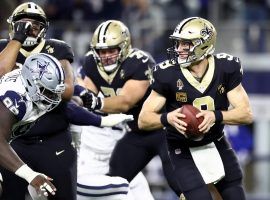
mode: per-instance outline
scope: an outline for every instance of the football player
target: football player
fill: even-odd
[[[34,166],[36,170],[40,170],[54,178],[54,182],[58,191],[55,198],[70,200],[76,199],[76,152],[70,143],[71,139],[69,128],[69,123],[62,116],[58,108],[44,115],[36,122],[32,123],[32,127],[25,136],[12,141],[10,144],[19,156],[23,158],[30,158],[28,163]],[[20,64],[23,64],[26,58],[31,55],[37,53],[46,53],[55,57],[59,60],[65,72],[65,90],[62,96],[62,100],[70,100],[73,94],[74,86],[74,82],[73,71],[70,63],[73,61],[73,53],[69,45],[62,41],[51,39],[45,39],[46,32],[49,26],[49,23],[43,9],[37,4],[31,2],[27,2],[20,5],[16,8],[8,19],[10,34],[10,40],[0,40],[0,51],[4,50],[1,54],[4,61],[0,62],[0,70],[2,74],[11,70],[14,66],[15,61]],[[24,198],[27,185],[23,180],[15,176],[8,171],[1,169],[3,177],[3,198],[18,200]],[[33,148],[29,150],[23,147],[27,144]],[[52,162],[47,160],[55,160],[56,158],[59,162]],[[40,159],[46,157],[49,159]],[[16,192],[13,191],[16,187]],[[40,164],[33,164],[38,162]]]
[[[4,135],[0,138],[12,141],[14,140],[23,138],[32,127],[36,120],[47,112],[58,109],[55,107],[59,105],[60,109],[65,111],[66,115],[63,116],[68,122],[79,125],[90,125],[106,127],[109,126],[113,126],[123,121],[128,121],[133,119],[133,117],[125,114],[118,114],[102,117],[91,113],[80,107],[79,107],[72,103],[58,105],[61,100],[61,95],[64,91],[64,72],[58,60],[48,54],[40,53],[27,58],[22,68],[14,70],[4,75],[1,80],[0,86],[1,90],[0,97],[1,103],[0,105],[1,113],[6,116],[1,116],[0,132]],[[47,196],[47,190],[54,195],[55,193],[55,187],[49,182],[42,185],[39,184],[38,179],[34,181],[34,180],[39,173],[35,172],[25,164],[23,163],[8,151],[4,149],[1,152],[5,153],[8,158],[12,158],[11,162],[15,166],[11,166],[4,158],[2,162],[6,163],[3,166],[12,172],[16,168],[15,174],[27,180],[30,184],[34,186],[37,194],[40,194],[40,189]],[[40,156],[39,151],[35,152],[23,160],[32,165],[33,161],[28,161],[35,156]],[[37,148],[33,149],[30,145],[31,139],[27,146],[27,151],[38,150]],[[50,181],[51,179],[44,175],[44,177]],[[45,160],[50,156],[42,158]],[[7,145],[3,144],[2,147],[6,147]],[[21,164],[20,169],[17,165]],[[9,198],[2,197],[1,199],[5,199]],[[59,152],[58,155],[59,155],[64,152]],[[57,158],[54,162],[58,162]],[[21,148],[26,147],[21,145]],[[41,149],[48,146],[43,146]],[[38,165],[37,161],[35,164]]]
[[[121,113],[132,114],[135,120],[131,123],[129,122],[121,127],[114,127],[111,129],[100,129],[89,127],[82,132],[82,136],[79,161],[78,164],[78,199],[106,198],[110,193],[110,198],[117,198],[113,194],[120,194],[121,188],[117,191],[105,182],[101,183],[97,181],[90,182],[90,178],[86,179],[84,175],[87,174],[90,176],[96,174],[100,175],[106,173],[112,177],[120,177],[126,179],[130,184],[131,189],[133,190],[134,178],[147,164],[153,157],[159,155],[162,161],[164,170],[169,182],[178,194],[181,194],[172,175],[171,177],[172,167],[169,160],[164,132],[162,130],[154,131],[142,131],[138,129],[137,122],[138,117],[143,101],[149,93],[149,87],[151,76],[151,69],[155,63],[153,59],[150,55],[143,51],[132,47],[130,34],[128,29],[122,22],[115,20],[109,20],[100,24],[95,31],[92,38],[90,51],[86,54],[83,65],[83,72],[85,73],[84,82],[85,86],[93,92],[80,95],[84,101],[84,105],[91,110],[98,110],[105,113]],[[135,199],[151,199],[153,198],[149,193],[145,179],[139,179],[144,181],[135,185],[144,187],[134,188],[133,192]],[[91,140],[93,135],[86,135],[87,132],[97,132],[95,142]],[[87,155],[92,155],[90,159]],[[117,182],[118,187],[121,185]]]
[[[48,196],[48,192],[54,195],[56,190],[55,186],[50,182],[53,180],[44,174],[33,171],[27,164],[23,162],[19,156],[14,151],[7,141],[20,136],[18,135],[11,134],[15,129],[19,129],[22,125],[27,128],[27,124],[32,122],[49,111],[54,109],[61,102],[61,94],[65,91],[64,78],[64,72],[59,62],[53,57],[46,54],[38,54],[28,57],[22,67],[6,74],[1,78],[0,85],[0,136],[1,147],[0,160],[1,167],[2,166],[18,176],[24,179],[36,189],[37,193]]]
[[[206,184],[214,183],[222,198],[228,200],[234,200],[245,199],[245,195],[242,184],[242,173],[236,157],[231,147],[223,133],[224,124],[248,124],[252,122],[252,116],[251,109],[248,97],[241,83],[243,73],[239,58],[223,53],[214,55],[217,34],[213,25],[208,21],[202,18],[196,17],[192,17],[184,20],[179,23],[170,37],[173,42],[173,47],[168,49],[169,59],[155,66],[153,74],[154,80],[151,86],[152,90],[151,93],[145,102],[140,113],[138,123],[140,128],[144,130],[152,130],[158,128],[166,127],[169,151],[171,160],[174,166],[174,172],[182,191],[187,199],[203,199],[207,200],[212,199]],[[204,133],[204,137],[199,140],[192,140],[185,137],[187,124],[182,120],[185,116],[180,113],[181,106],[185,104],[190,104],[202,110],[196,117],[204,117],[203,121],[198,127],[200,131]],[[164,106],[167,108],[166,112],[159,113]],[[233,108],[228,110],[229,104]]]
[[[106,175],[109,170],[109,160],[114,147],[116,143],[126,132],[125,124],[122,123],[112,127],[101,128],[96,126],[71,126],[72,129],[79,137],[78,153],[79,151],[78,162],[77,199],[81,200],[98,199],[107,200],[118,199],[116,200],[125,199],[132,200],[138,199],[153,200],[153,197],[151,193],[146,179],[141,171],[130,183],[127,180],[121,177],[111,177]],[[81,78],[85,76],[82,69],[79,69],[78,80],[82,80]],[[108,117],[116,114],[104,115]],[[75,91],[78,89],[76,84]]]
[[[76,199],[76,152],[71,143],[71,138],[69,128],[69,124],[102,126],[113,126],[125,120],[130,121],[133,117],[130,115],[118,114],[109,116],[101,117],[88,112],[72,103],[61,102],[58,107],[43,115],[37,120],[13,131],[13,135],[18,137],[14,137],[10,144],[16,152],[21,157],[34,169],[50,175],[54,179],[54,183],[57,188],[57,193],[53,196],[48,199],[59,199],[72,200]],[[16,8],[9,20],[11,33],[10,32],[11,40],[1,40],[0,46],[3,50],[0,55],[0,63],[1,75],[14,68],[15,62],[22,63],[29,55],[41,52],[46,52],[60,59],[61,64],[65,71],[65,77],[68,78],[65,82],[65,90],[61,96],[67,100],[73,92],[73,78],[70,63],[73,59],[73,54],[69,46],[65,42],[49,39],[45,39],[45,33],[48,27],[48,23],[45,15],[43,11],[37,4],[31,3],[24,3]],[[25,192],[27,189],[27,184],[21,179],[15,176],[7,170],[1,169],[4,180],[3,185],[4,191],[1,199],[17,200],[25,198]],[[39,195],[34,192],[30,186],[30,191],[31,195]],[[35,200],[41,197],[32,196]],[[9,59],[5,59],[7,55]],[[12,191],[16,188],[16,192]]]

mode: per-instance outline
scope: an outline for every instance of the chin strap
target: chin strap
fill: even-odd
[[[104,66],[104,71],[108,73],[112,73],[113,72],[117,69],[117,64],[114,64],[110,65]]]

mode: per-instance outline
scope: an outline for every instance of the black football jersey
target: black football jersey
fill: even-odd
[[[66,131],[69,126],[68,121],[63,117],[63,113],[59,112],[61,107],[60,104],[57,108],[52,111],[45,114],[35,121],[29,124],[23,129],[17,131],[22,131],[27,130],[27,135],[25,136],[29,136],[46,135],[55,134],[61,131]],[[34,49],[27,51],[21,48],[16,61],[18,63],[23,64],[26,58],[32,54],[37,53],[46,53],[51,55],[55,57],[59,60],[66,59],[70,61],[70,63],[73,62],[74,56],[73,52],[71,48],[68,44],[63,41],[52,39],[43,40],[38,46],[37,45]],[[5,48],[9,41],[3,38],[0,42],[0,52]],[[50,124],[54,124],[54,126],[48,125]]]
[[[173,65],[167,60],[155,66],[153,72],[154,81],[150,87],[158,93],[166,97],[166,107],[167,113],[174,110],[185,104],[190,104],[202,110],[228,110],[229,104],[227,93],[241,83],[243,73],[239,58],[234,57],[225,53],[221,53],[214,56],[210,56],[208,59],[209,63],[208,68],[202,80],[198,81],[190,72],[187,68],[183,68],[178,65]],[[192,145],[200,145],[209,143],[222,136],[224,125],[220,123],[215,123],[215,124],[201,141],[187,141]],[[174,128],[170,126],[167,127],[168,133],[168,137],[172,139],[188,140]]]
[[[128,56],[119,68],[119,69],[111,74],[108,74],[99,67],[95,60],[93,51],[91,50],[87,53],[84,59],[83,66],[83,70],[86,76],[90,78],[94,83],[99,91],[106,97],[114,96],[118,95],[121,89],[128,80],[151,80],[152,74],[152,68],[155,64],[153,58],[145,52],[138,49],[132,49]],[[144,98],[139,101],[136,106],[135,106],[126,113],[124,114],[132,114],[134,117],[134,121],[128,123],[130,129],[134,131],[134,130],[138,130],[137,119],[143,103],[147,96],[149,95],[150,90],[145,94]]]
[[[70,46],[65,42],[60,40],[52,39],[45,39],[37,46],[33,49],[28,51],[22,48],[21,48],[17,58],[17,61],[15,62],[23,64],[26,58],[30,55],[37,53],[46,53],[51,55],[55,57],[59,60],[66,59],[70,61],[70,63],[72,63],[74,58],[74,54]],[[0,51],[1,51],[5,48],[9,41],[10,40],[5,39],[1,39],[0,42]]]

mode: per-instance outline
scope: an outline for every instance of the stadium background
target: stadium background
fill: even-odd
[[[218,34],[216,52],[225,52],[241,58],[244,71],[244,77],[243,84],[247,91],[252,105],[255,121],[251,126],[227,127],[226,131],[229,136],[242,164],[245,175],[245,184],[248,200],[270,200],[270,54],[270,0],[32,0],[44,8],[50,22],[50,26],[47,36],[64,40],[71,45],[75,53],[76,60],[73,64],[75,70],[80,64],[81,58],[89,47],[89,42],[92,34],[97,25],[103,20],[112,19],[122,20],[130,29],[132,37],[133,46],[149,51],[158,62],[166,58],[166,50],[171,44],[168,38],[176,26],[183,18],[193,16],[200,16],[210,20],[216,27]],[[144,170],[151,186],[153,194],[157,200],[173,200],[177,199],[168,188],[160,167],[160,162],[157,157]],[[0,0],[0,38],[8,38],[8,25],[6,20],[12,12],[15,7],[25,1],[17,0]]]

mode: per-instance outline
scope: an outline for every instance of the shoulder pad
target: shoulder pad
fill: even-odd
[[[85,57],[87,57],[91,55],[94,55],[94,52],[91,50],[89,51],[85,54]]]
[[[165,69],[169,67],[174,66],[169,60],[166,60],[162,62],[157,65],[160,69]]]
[[[1,51],[5,48],[9,41],[8,39],[0,39],[0,51]]]
[[[6,43],[10,40],[7,39],[0,39],[0,43]]]
[[[140,60],[144,63],[145,63],[150,59],[151,59],[148,53],[145,52],[141,50],[137,49],[134,49],[129,53],[127,58],[134,58],[138,60],[142,59]]]
[[[229,54],[225,53],[219,53],[214,56],[218,59],[221,59],[229,61],[233,61],[239,63],[240,63],[240,59],[237,57],[235,57]]]
[[[48,39],[54,42],[63,43],[67,44],[65,41],[57,39]]]

